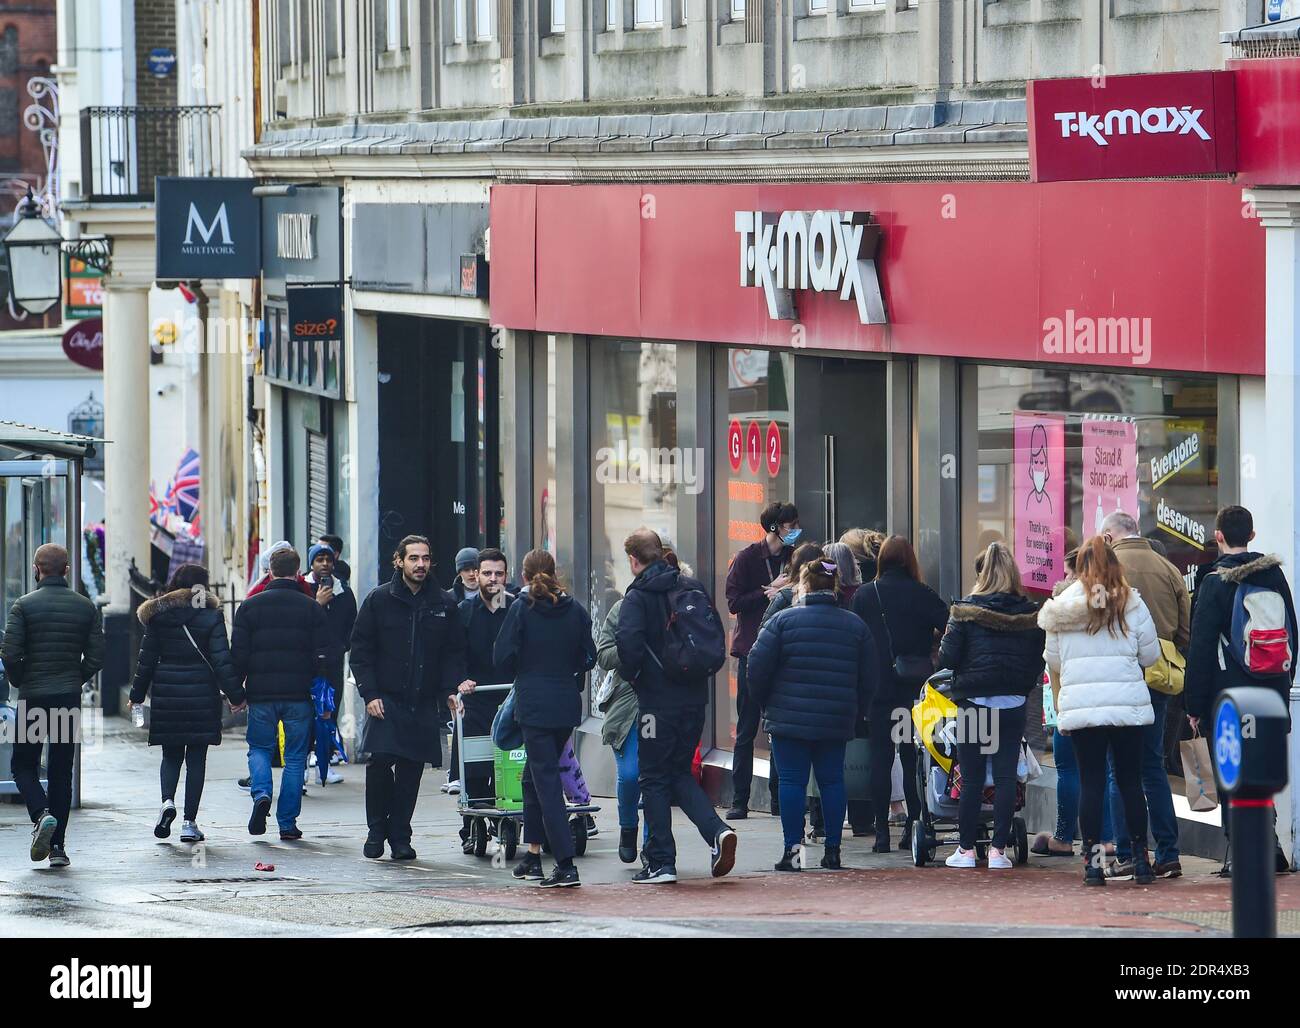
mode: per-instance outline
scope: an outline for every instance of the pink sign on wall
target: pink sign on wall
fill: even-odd
[[[1133,421],[1085,418],[1082,423],[1083,528],[1085,536],[1099,534],[1104,517],[1120,510],[1138,519],[1137,460],[1136,427]]]
[[[1063,559],[1065,550],[1064,527],[1065,523],[1064,418],[1058,415],[1019,411],[1014,413],[1014,535],[1012,545],[1025,589],[1047,592],[1064,576]]]

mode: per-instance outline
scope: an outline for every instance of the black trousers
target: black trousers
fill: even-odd
[[[693,707],[665,710],[649,710],[641,708],[639,721],[632,729],[640,733],[638,741],[639,779],[648,838],[643,848],[651,867],[675,866],[676,850],[672,831],[671,808],[677,805],[693,823],[706,843],[712,848],[718,834],[726,827],[691,772],[692,760],[704,727],[705,707]]]
[[[744,809],[748,806],[752,789],[754,745],[761,719],[761,708],[750,693],[747,681],[747,657],[737,657],[737,722],[732,764],[733,806]],[[773,772],[770,779],[774,801],[776,793],[776,776]]]
[[[1015,808],[1018,761],[1027,713],[1025,705],[1003,709],[983,707],[961,700],[957,703],[963,715],[958,721],[958,757],[963,785],[959,806],[960,846],[967,851],[975,848],[988,762],[992,763],[994,787],[994,826],[990,842],[993,847],[1002,850],[1008,845]]]
[[[1080,827],[1086,859],[1092,859],[1101,843],[1103,808],[1107,794],[1107,751],[1113,756],[1115,782],[1121,797],[1127,829],[1135,851],[1147,849],[1148,815],[1142,780],[1143,726],[1118,727],[1108,726],[1075,730],[1070,733],[1080,777]]]
[[[162,800],[174,800],[180,777],[182,763],[186,771],[183,817],[187,821],[195,821],[205,782],[207,744],[167,745],[162,747],[162,760],[160,770]]]
[[[910,721],[902,726],[904,742],[894,742],[896,720],[895,711],[902,711],[902,716],[910,717],[910,703],[901,700],[897,703],[873,704],[870,709],[869,726],[870,755],[869,760],[871,800],[878,832],[887,828],[890,808],[892,766],[896,751],[901,761],[908,821],[915,820],[919,815],[920,806],[916,780],[917,751],[913,738]]]
[[[33,824],[46,809],[59,822],[50,843],[55,846],[64,846],[72,799],[72,787],[76,745],[79,741],[81,696],[79,692],[55,697],[21,700],[18,713],[22,723],[15,725],[20,741],[14,743],[11,765],[12,777],[26,805]],[[40,781],[41,750],[48,740],[47,774],[49,790],[47,794]]]
[[[524,827],[524,844],[539,844],[547,841],[558,864],[571,860],[574,855],[574,845],[559,770],[560,758],[573,728],[537,728],[524,725],[522,729],[526,759],[522,775]]]
[[[373,753],[366,770],[365,804],[369,836],[376,840],[386,839],[392,844],[409,844],[412,836],[411,820],[416,806],[424,763],[389,754]]]

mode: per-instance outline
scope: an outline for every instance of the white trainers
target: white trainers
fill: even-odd
[[[458,780],[447,783],[446,792],[452,795],[458,795],[461,791],[461,784]]]
[[[328,768],[324,784],[339,784],[344,782],[344,777],[331,767]]]
[[[1009,869],[1013,867],[1013,863],[1005,854],[1002,850],[990,846],[988,849],[987,866],[991,869]]]
[[[204,841],[205,837],[194,821],[185,820],[180,835],[180,840],[183,842],[192,843]]]
[[[977,866],[976,854],[974,850],[964,850],[959,846],[945,861],[946,866],[954,868],[973,868]]]
[[[314,750],[309,752],[307,767],[310,768],[315,768],[317,765],[317,759]]]

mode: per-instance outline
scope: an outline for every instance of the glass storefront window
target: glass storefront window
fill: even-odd
[[[1190,583],[1197,567],[1214,559],[1213,523],[1218,506],[1218,404],[1215,378],[1130,375],[1069,369],[986,366],[968,367],[964,373],[977,375],[979,453],[973,517],[966,517],[963,552],[964,581],[970,579],[975,555],[996,538],[1013,543],[1026,534],[1024,517],[1018,532],[1015,506],[1041,498],[1046,512],[1055,497],[1062,502],[1045,517],[1070,543],[1094,536],[1103,517],[1118,507],[1137,517],[1142,534],[1164,550]],[[1032,412],[1040,412],[1045,431],[1034,435]],[[1022,446],[1017,451],[1016,424],[1022,427]],[[1051,481],[1055,467],[1062,470],[1059,484]],[[1022,537],[1020,551],[1032,544]],[[1025,555],[1017,552],[1024,571]]]
[[[554,555],[557,553],[557,517],[558,495],[556,470],[557,426],[556,420],[557,356],[555,336],[549,334],[547,338],[546,359],[546,453],[547,467],[546,482],[540,501],[540,530],[541,548]]]
[[[677,442],[677,403],[676,346],[672,344],[614,340],[593,340],[591,374],[592,522],[590,604],[593,625],[597,626],[633,580],[622,545],[629,533],[642,526],[656,530],[667,546],[678,549],[678,483],[695,469],[683,468]]]
[[[731,559],[743,547],[763,537],[758,516],[767,503],[792,500],[790,447],[792,423],[790,390],[794,358],[792,354],[736,348],[727,351],[728,403],[719,427],[727,458],[719,467],[726,480],[726,508],[728,551],[717,563],[719,570],[715,590],[719,610],[727,620],[729,638],[736,625],[735,617],[726,613],[725,582]],[[715,677],[715,745],[730,751],[734,748],[736,718],[737,662],[729,656],[723,671]],[[767,743],[761,732],[756,747]]]

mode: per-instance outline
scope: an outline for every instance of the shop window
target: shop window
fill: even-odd
[[[626,537],[641,526],[655,530],[667,546],[677,550],[679,491],[701,481],[694,453],[683,453],[677,444],[677,348],[674,344],[616,340],[593,340],[591,373],[592,535],[590,607],[594,625],[598,625],[631,583],[632,576],[623,547]]]
[[[726,612],[725,582],[732,558],[740,549],[764,537],[758,514],[772,501],[792,501],[793,486],[790,469],[792,355],[763,350],[731,349],[727,353],[728,404],[717,428],[725,447],[725,462],[718,465],[726,483],[727,553],[721,556],[715,590],[719,610],[727,621],[729,637],[735,626],[735,618]],[[737,661],[729,656],[722,673],[715,677],[715,745],[727,750],[733,750],[736,720]]]
[[[971,579],[974,556],[993,540],[1009,540],[1027,579],[1038,577],[1036,589],[1047,591],[1063,574],[1057,560],[1071,543],[1093,537],[1105,516],[1118,508],[1137,518],[1141,533],[1166,554],[1191,585],[1198,566],[1215,560],[1213,529],[1219,498],[1217,381],[1211,378],[1141,376],[1065,369],[978,366],[964,372],[977,377],[978,453],[973,514],[966,519],[963,552],[964,581]]]
[[[557,407],[557,346],[555,336],[548,334],[546,350],[546,481],[540,500],[540,546],[553,555],[557,555],[557,513],[559,504],[557,476]]]

